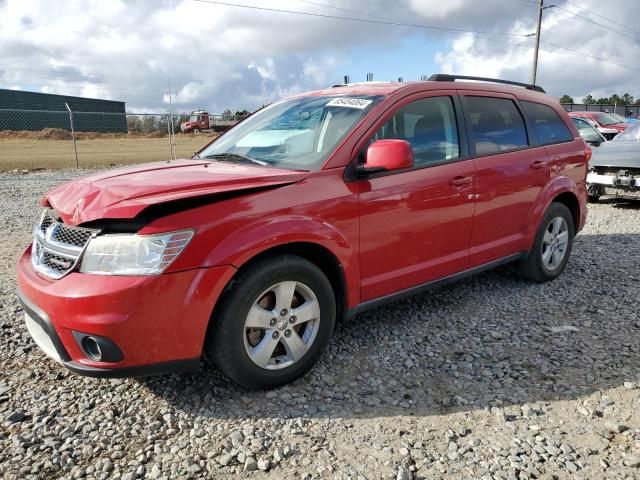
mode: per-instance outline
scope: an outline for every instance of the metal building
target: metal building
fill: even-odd
[[[124,102],[32,92],[16,90],[0,89],[0,130],[41,130],[45,128],[58,128],[70,130],[70,118],[65,103],[72,110],[75,131],[92,132],[127,132],[127,122]]]

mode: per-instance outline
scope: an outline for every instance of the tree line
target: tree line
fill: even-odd
[[[585,97],[583,97],[580,103],[589,105],[594,104],[640,105],[640,98],[636,99],[628,93],[621,95],[613,94],[610,98],[602,97],[597,99],[590,94]],[[565,104],[572,104],[576,103],[572,97],[565,94],[560,99],[560,103]]]

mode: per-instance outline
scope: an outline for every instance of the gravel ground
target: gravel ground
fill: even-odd
[[[606,202],[590,206],[588,227],[578,236],[568,268],[559,280],[543,285],[522,282],[510,266],[368,313],[338,327],[328,351],[311,374],[289,386],[270,392],[246,392],[207,370],[191,375],[178,375],[139,380],[99,380],[75,376],[44,357],[33,344],[23,324],[21,309],[15,297],[14,266],[16,257],[30,239],[30,230],[38,215],[37,198],[47,188],[77,173],[59,171],[0,175],[0,216],[4,226],[0,242],[0,475],[4,478],[220,478],[301,479],[322,478],[411,479],[640,478],[640,329],[639,298],[640,204]]]

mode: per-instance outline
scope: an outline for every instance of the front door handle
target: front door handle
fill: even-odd
[[[541,169],[547,166],[549,162],[547,161],[542,161],[536,160],[538,161],[534,161],[530,166],[531,169]]]
[[[463,187],[468,185],[472,183],[473,179],[473,177],[467,176],[468,177],[462,176],[455,176],[450,182],[451,185],[455,187]]]

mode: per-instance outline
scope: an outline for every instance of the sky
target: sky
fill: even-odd
[[[369,71],[377,81],[419,80],[422,75],[451,73],[530,81],[534,37],[537,7],[535,0],[293,0],[224,0],[224,3],[308,13],[312,15],[276,12],[189,0],[0,0],[0,87],[125,101],[129,112],[157,112],[167,110],[170,90],[173,109],[184,113],[201,107],[217,114],[227,108],[234,110],[254,109],[288,95],[341,83],[345,74],[353,81],[364,81]],[[588,93],[596,97],[627,93],[640,98],[640,27],[630,20],[640,18],[640,0],[555,0],[555,7],[544,9],[537,83],[554,96],[569,94],[578,101]],[[332,18],[327,16],[368,19],[372,23]]]

